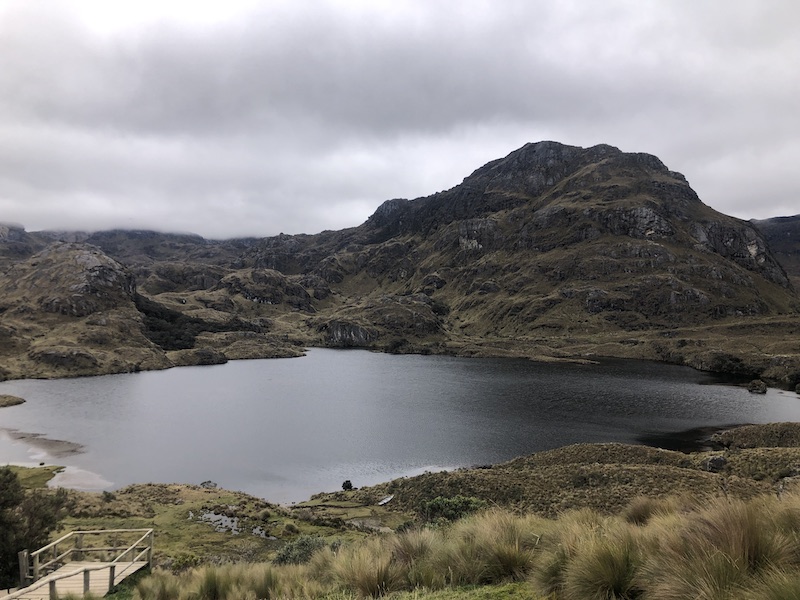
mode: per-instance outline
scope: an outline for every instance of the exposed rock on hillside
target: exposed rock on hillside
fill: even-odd
[[[765,220],[751,221],[762,234],[767,241],[771,250],[792,279],[796,289],[800,284],[800,215],[785,217],[778,217]]]
[[[4,284],[6,294],[23,298],[46,312],[82,317],[101,310],[113,309],[125,302],[130,302],[135,291],[134,277],[118,263],[94,247],[76,244],[56,243],[46,248],[26,261],[14,265],[6,274]]]
[[[799,218],[749,223],[716,212],[701,202],[683,175],[669,170],[658,158],[601,145],[587,149],[550,142],[527,145],[474,171],[458,186],[423,198],[387,200],[362,226],[312,235],[280,235],[259,240],[208,241],[197,236],[136,232],[26,234],[21,228],[0,230],[0,259],[8,264],[6,313],[0,320],[0,341],[9,357],[29,353],[32,337],[22,329],[50,314],[77,319],[118,311],[107,322],[132,331],[124,339],[142,352],[158,354],[165,365],[164,349],[182,349],[170,355],[180,364],[248,357],[296,355],[303,344],[371,348],[392,351],[567,358],[601,355],[662,360],[794,385],[800,382],[800,349],[795,342],[800,326],[800,298],[770,244],[794,274],[797,245],[789,241]],[[98,326],[75,322],[76,351],[111,346],[115,337]],[[71,244],[56,245],[31,258],[53,239],[94,243],[106,253]],[[73,363],[101,371],[108,363],[99,358],[97,367],[75,354]],[[64,362],[56,354],[36,355],[37,364]],[[144,300],[132,304],[133,277]],[[60,272],[58,265],[70,262],[74,267]]]
[[[34,235],[27,233],[21,226],[9,224],[0,223],[0,267],[4,268],[8,265],[20,260],[25,259],[44,247],[46,243]]]
[[[0,315],[0,353],[3,357],[4,377],[87,375],[91,374],[170,367],[162,351],[152,345],[143,335],[140,315],[134,306],[135,282],[129,271],[95,247],[83,244],[55,243],[26,259],[16,263],[0,276],[0,287],[3,291]]]
[[[306,289],[299,284],[292,281],[280,272],[269,269],[247,269],[232,273],[222,278],[217,287],[228,290],[230,294],[238,294],[247,300],[258,304],[275,305],[284,304],[295,309],[313,312],[312,299]]]

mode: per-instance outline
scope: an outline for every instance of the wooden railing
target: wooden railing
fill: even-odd
[[[13,600],[45,585],[50,585],[50,598],[56,598],[55,589],[56,581],[82,573],[84,577],[84,594],[89,591],[91,575],[94,571],[109,569],[108,586],[109,592],[114,586],[115,578],[124,573],[136,562],[145,562],[152,565],[153,529],[116,529],[108,530],[74,531],[33,552],[21,551],[19,555],[21,582],[19,590],[3,598],[2,600]],[[41,578],[69,562],[99,562],[97,566],[85,565],[70,572]],[[97,543],[102,545],[86,546],[87,537],[101,537]],[[125,537],[134,541],[122,542]]]

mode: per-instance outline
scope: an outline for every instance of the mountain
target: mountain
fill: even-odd
[[[796,289],[800,287],[800,215],[795,216],[779,217],[763,220],[755,220],[751,221],[769,243],[775,257],[785,269]]]
[[[363,347],[390,351],[522,356],[552,360],[612,356],[661,360],[750,377],[760,376],[789,385],[800,383],[800,357],[794,341],[800,322],[800,300],[793,284],[797,246],[778,244],[784,224],[742,221],[719,213],[701,202],[683,175],[669,170],[657,157],[600,145],[585,149],[550,141],[527,145],[476,170],[455,188],[413,200],[386,200],[365,223],[353,228],[310,235],[282,235],[259,239],[211,241],[195,236],[124,230],[90,234],[9,232],[0,242],[0,258],[9,295],[0,322],[8,331],[0,349],[8,357],[26,356],[6,376],[44,375],[37,352],[45,345],[62,346],[59,336],[29,334],[19,315],[36,324],[53,318],[52,306],[90,305],[90,315],[60,311],[57,317],[76,330],[86,328],[91,315],[115,314],[137,332],[124,339],[153,360],[134,362],[97,358],[96,372],[225,361],[229,358],[296,355],[303,346]],[[74,287],[86,265],[72,261],[69,271],[57,271],[40,257],[54,247],[112,260],[121,280],[135,283],[110,295],[95,286]],[[48,294],[13,288],[23,269],[30,281],[37,270],[50,269],[36,280],[61,291],[60,304],[43,300]],[[83,337],[74,346],[95,357],[108,351]],[[76,290],[77,296],[65,304],[63,289]]]

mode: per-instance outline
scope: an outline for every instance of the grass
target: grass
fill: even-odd
[[[159,572],[143,579],[137,587],[138,600],[224,600],[236,598],[357,598],[522,598],[560,600],[666,600],[692,598],[706,600],[794,598],[800,594],[800,495],[785,494],[782,498],[766,496],[745,501],[722,498],[702,504],[677,499],[662,503],[639,525],[621,515],[607,517],[589,509],[569,512],[554,520],[491,509],[451,524],[388,535],[375,535],[337,550],[322,549],[304,565],[236,564],[203,567],[175,575]]]
[[[9,468],[16,473],[22,486],[29,489],[47,488],[47,483],[58,473],[63,470],[63,467],[57,466],[22,467],[9,464]]]
[[[619,443],[572,446],[517,459],[501,465],[407,478],[368,488],[318,495],[296,507],[284,508],[241,494],[190,486],[138,485],[105,496],[80,494],[71,523],[93,526],[156,527],[156,563],[174,572],[157,570],[138,587],[139,600],[198,597],[231,598],[268,597],[336,599],[385,596],[391,598],[520,597],[557,599],[590,598],[790,598],[800,579],[800,492],[794,492],[789,475],[796,461],[797,448],[730,449],[690,455]],[[421,510],[437,498],[451,499],[481,498],[490,508],[451,523],[441,518],[421,527]],[[279,540],[217,532],[207,524],[188,519],[188,513],[212,510],[239,517],[243,530],[258,522]],[[704,470],[710,455],[722,455],[728,460],[719,474]],[[391,524],[403,533],[379,533],[375,526]],[[391,493],[395,499],[381,508],[376,503]],[[283,552],[293,560],[277,559]]]
[[[304,520],[288,509],[239,492],[171,484],[139,484],[108,494],[70,492],[72,508],[56,535],[74,529],[117,528],[155,528],[155,565],[179,572],[204,564],[267,560],[273,558],[282,547],[303,536],[317,536],[326,543],[357,540],[366,536],[365,532],[342,525],[326,526]],[[230,530],[218,532],[213,525],[200,519],[201,515],[213,512],[235,518],[240,533],[232,534]],[[265,533],[265,537],[251,534],[255,526]]]

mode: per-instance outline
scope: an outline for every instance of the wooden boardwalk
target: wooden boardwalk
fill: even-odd
[[[0,596],[0,600],[55,600],[70,594],[76,597],[81,597],[88,593],[98,597],[104,596],[127,577],[150,565],[152,560],[153,529],[125,529],[121,530],[101,530],[72,532],[32,553],[20,552],[20,574],[24,587],[8,595]],[[96,545],[86,545],[86,541],[93,538],[97,540]]]
[[[20,600],[49,600],[54,590],[55,597],[63,597],[70,594],[76,597],[83,597],[87,592],[97,597],[103,597],[115,586],[122,582],[125,578],[148,566],[147,561],[138,561],[124,564],[114,563],[86,562],[72,562],[64,565],[51,574],[5,598]],[[110,586],[110,576],[112,564],[115,568],[113,585]]]

